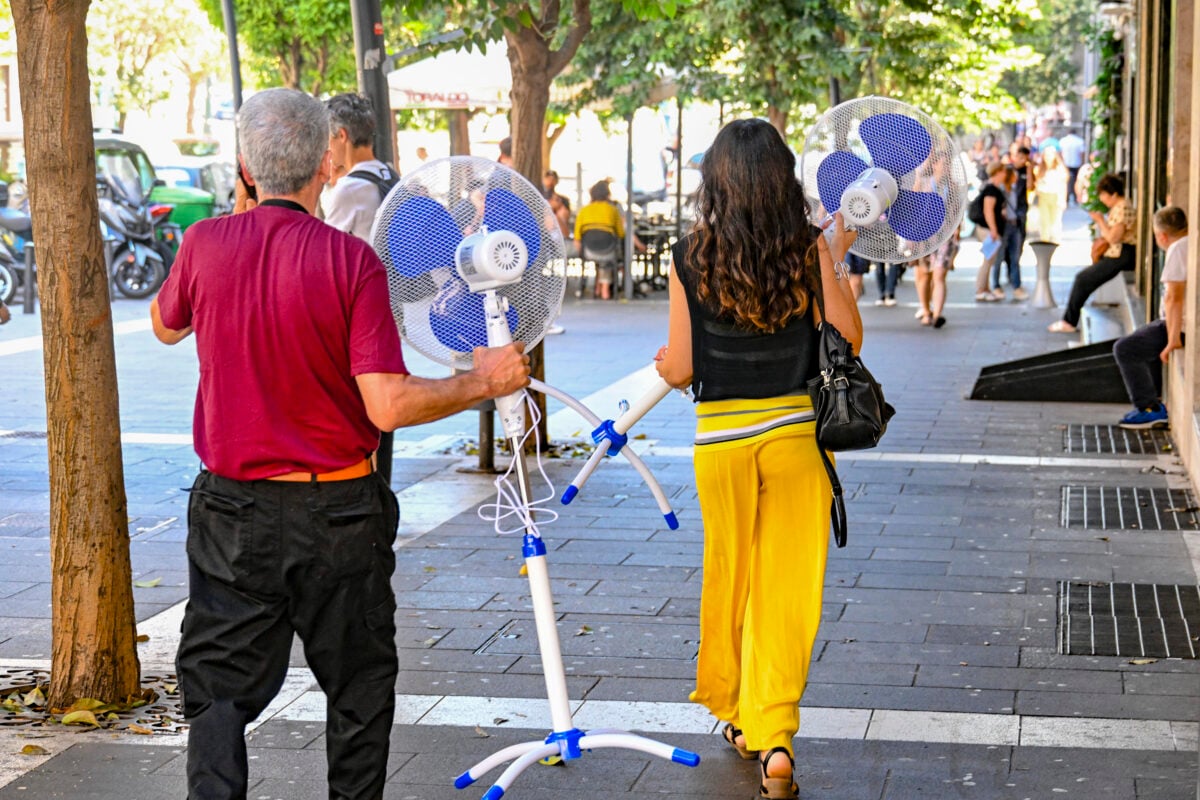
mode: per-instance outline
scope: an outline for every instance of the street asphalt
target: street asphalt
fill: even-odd
[[[1070,425],[1115,425],[1125,406],[1078,403],[983,402],[966,399],[981,366],[1064,348],[1070,339],[1044,330],[1062,312],[1014,302],[976,304],[972,300],[978,245],[964,243],[941,330],[918,326],[911,272],[901,283],[896,307],[879,307],[871,275],[861,305],[866,332],[863,356],[898,411],[880,448],[839,458],[850,516],[849,547],[830,552],[823,616],[796,743],[797,777],[803,799],[1092,798],[1179,800],[1196,799],[1200,664],[1195,658],[1063,653],[1062,582],[1156,584],[1196,593],[1200,540],[1193,513],[1178,532],[1068,518],[1069,493],[1089,489],[1188,490],[1173,454],[1067,452]],[[682,527],[670,531],[633,469],[617,459],[604,463],[574,503],[543,529],[571,700],[580,727],[624,727],[701,754],[695,770],[629,750],[595,750],[564,766],[532,766],[504,795],[515,800],[749,798],[756,796],[757,770],[723,745],[715,721],[689,702],[697,649],[702,535],[689,455],[693,418],[689,402],[672,393],[635,428],[636,444],[674,504]],[[492,499],[491,477],[471,472],[477,415],[471,413],[399,433],[393,485],[405,516],[395,581],[401,672],[386,799],[480,798],[499,769],[461,792],[453,778],[501,747],[546,737],[550,722],[518,537],[497,535],[475,510]],[[160,346],[149,332],[146,303],[118,299],[114,306],[134,580],[150,585],[134,589],[144,672],[168,677],[186,583],[185,493],[198,465],[188,439],[197,372],[193,345]],[[16,309],[0,340],[0,687],[48,664],[51,648],[47,471],[39,319]],[[184,797],[185,736],[37,729],[9,718],[0,716],[0,799],[149,800]],[[561,320],[566,332],[546,341],[547,381],[576,396],[631,391],[667,331],[665,292],[629,303],[568,299]],[[322,697],[297,650],[284,692],[248,735],[252,779],[248,798],[290,800],[326,797]],[[1052,277],[1060,304],[1088,249],[1081,213],[1073,210]],[[556,440],[584,437],[589,426],[551,402]],[[559,494],[583,461],[574,454],[544,465]],[[413,371],[441,376],[446,370],[411,354]],[[1026,251],[1025,281],[1032,290],[1033,257]],[[45,754],[19,754],[31,742]]]

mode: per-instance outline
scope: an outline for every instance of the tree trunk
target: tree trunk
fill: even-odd
[[[551,169],[551,155],[553,147],[562,135],[566,128],[566,123],[557,125],[551,132],[549,122],[545,120],[543,124],[542,145],[542,162],[546,170]]]
[[[549,104],[549,91],[553,76],[549,75],[547,67],[548,53],[545,48],[516,44],[510,38],[508,54],[512,71],[512,107],[511,120],[514,168],[538,188],[541,184],[541,178],[544,170],[542,147],[545,115]]]
[[[85,25],[89,0],[11,0],[17,43],[31,211],[36,234],[42,314],[48,436],[52,586],[52,660],[49,705],[63,708],[82,696],[122,703],[138,692],[140,682],[132,593],[127,514],[120,440],[117,385],[108,280],[99,230]]]
[[[514,44],[516,38],[510,34],[508,52],[512,73],[512,100],[511,129],[514,169],[540,190],[544,168],[542,159],[543,123],[549,102],[549,91],[552,78],[547,71],[548,50],[543,46],[522,46]],[[545,381],[544,341],[529,351],[532,378]],[[536,392],[531,394],[539,408],[538,437],[543,446],[549,444],[545,396]]]
[[[471,112],[464,109],[447,110],[450,144],[450,155],[470,155],[469,126]]]
[[[768,122],[779,131],[780,135],[786,139],[787,131],[787,121],[789,113],[786,108],[781,108],[773,104],[768,106]]]
[[[194,116],[195,112],[196,100],[200,82],[202,76],[194,73],[189,73],[188,78],[187,108],[186,117],[186,134],[191,135],[195,134]]]

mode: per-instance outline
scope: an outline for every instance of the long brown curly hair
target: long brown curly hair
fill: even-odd
[[[804,315],[819,279],[814,235],[809,223],[803,191],[795,175],[795,157],[775,128],[761,119],[745,119],[729,123],[719,133],[701,162],[702,184],[698,195],[697,218],[687,256],[696,271],[695,282],[697,298],[740,328],[768,333],[782,329],[791,319]]]

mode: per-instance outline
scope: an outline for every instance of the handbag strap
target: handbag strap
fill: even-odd
[[[831,484],[833,495],[831,506],[831,523],[836,545],[840,549],[846,546],[847,538],[847,516],[843,494],[843,489],[838,476],[826,450],[818,444],[817,446],[828,475]]]
[[[843,494],[843,487],[825,448],[816,444],[830,481],[833,495],[831,505],[831,523],[837,548],[845,547],[847,540],[847,516]],[[823,282],[823,276],[819,269],[818,274],[817,290],[814,296],[821,319],[820,326],[828,325],[823,298],[824,291]]]

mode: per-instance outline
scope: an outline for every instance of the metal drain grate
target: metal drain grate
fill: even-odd
[[[1,431],[0,438],[31,439],[47,439],[47,433],[35,431]]]
[[[1064,527],[1105,530],[1122,529],[1179,531],[1200,529],[1200,519],[1195,499],[1189,489],[1089,486],[1062,486],[1060,524]]]
[[[1167,430],[1158,429],[1142,430],[1126,430],[1114,425],[1096,425],[1070,424],[1064,432],[1064,450],[1069,453],[1090,453],[1142,455],[1150,455],[1173,452],[1174,449]]]
[[[1060,581],[1058,585],[1058,626],[1059,652],[1068,655],[1106,655],[1110,656],[1195,659],[1200,645],[1200,585],[1173,585],[1118,583],[1080,583]]]

